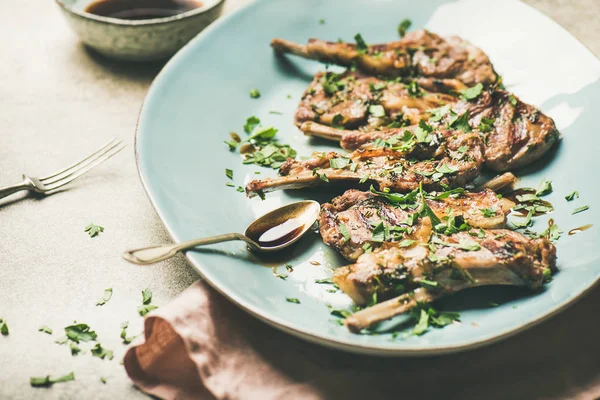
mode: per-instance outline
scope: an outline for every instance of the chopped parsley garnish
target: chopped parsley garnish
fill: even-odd
[[[460,146],[457,150],[458,153],[464,154],[468,149],[468,147],[466,146]]]
[[[385,82],[379,82],[375,84],[374,84],[370,82],[369,85],[370,92],[375,93],[379,92],[385,88],[386,86]]]
[[[552,223],[547,229],[540,233],[537,237],[546,237],[552,241],[556,241],[560,238],[563,231],[554,223]]]
[[[444,163],[435,167],[435,171],[442,174],[450,174],[454,173],[458,171],[458,168]]]
[[[413,245],[417,241],[409,239],[406,239],[401,241],[398,244],[399,247],[409,247]]]
[[[578,207],[573,211],[571,215],[572,215],[585,211],[589,209],[589,206],[587,205],[583,205],[585,206]]]
[[[111,360],[114,358],[114,354],[112,350],[104,349],[100,343],[96,343],[96,344],[90,351],[92,355],[101,359],[103,359],[108,358],[106,359]]]
[[[543,270],[544,282],[547,283],[551,281],[552,281],[552,272],[550,268],[546,268]]]
[[[324,20],[326,19],[319,19],[319,24],[323,25],[323,23],[324,25],[326,21]]]
[[[445,242],[438,238],[439,237],[435,237],[431,239],[431,243],[436,244],[442,245],[442,246],[459,248],[459,249],[467,251],[476,251],[481,249],[481,246],[476,242],[468,238],[461,238],[459,243],[453,243]]]
[[[331,278],[322,278],[324,279],[319,279],[315,280],[315,283],[320,284],[333,284]]]
[[[492,208],[483,208],[485,209],[480,209],[480,210],[484,216],[484,217],[488,218],[496,216],[496,211]]]
[[[421,335],[426,332],[427,328],[428,328],[429,316],[427,312],[423,309],[421,309],[417,323],[411,332],[415,335]]]
[[[231,182],[227,182],[224,184],[228,187],[235,187],[235,185]]]
[[[245,191],[245,190],[242,186],[238,186],[236,189],[237,192],[244,193]]]
[[[296,298],[294,298],[286,297],[286,301],[292,303],[296,304],[300,304],[300,300]]]
[[[366,253],[370,253],[372,251],[372,247],[371,243],[365,243],[362,247],[362,248],[365,252]]]
[[[128,337],[126,331],[128,327],[128,321],[126,321],[120,324],[121,329],[120,338],[122,339],[123,343],[124,344],[128,344],[136,337]]]
[[[144,304],[150,304],[153,296],[152,291],[148,288],[147,288],[142,291],[143,300],[142,298],[143,305]]]
[[[415,335],[420,335],[426,332],[429,326],[441,328],[461,319],[460,316],[457,312],[441,312],[426,304],[418,303],[417,307],[413,308],[411,311],[411,316],[417,322],[411,333]]]
[[[43,325],[38,328],[38,331],[46,333],[51,335],[53,332],[53,330],[49,327],[47,325]]]
[[[450,105],[445,105],[445,106],[433,109],[428,110],[428,111],[431,115],[431,116],[428,121],[434,122],[438,122],[442,120],[444,116],[446,116],[450,111]]]
[[[335,114],[332,119],[331,127],[338,129],[342,129],[344,128],[343,123],[343,116],[340,114]]]
[[[96,340],[97,336],[96,332],[91,330],[90,326],[83,323],[71,325],[64,328],[66,336],[68,339],[76,343],[92,341]]]
[[[511,105],[515,106],[517,105],[517,101],[515,97],[514,97],[511,93],[508,98]]]
[[[367,54],[368,50],[368,46],[360,33],[357,33],[354,37],[354,38],[356,42],[356,48],[360,55],[361,54]]]
[[[107,378],[103,377],[100,377],[100,381],[104,384],[108,383],[107,382]]]
[[[112,288],[108,288],[104,290],[104,292],[102,298],[97,301],[96,304],[96,305],[100,306],[106,304],[106,302],[108,302],[112,296],[113,290]]]
[[[325,182],[329,182],[329,180],[327,176],[323,173],[319,173],[319,168],[315,168],[313,171],[313,176],[316,176],[321,180]]]
[[[403,19],[399,24],[397,28],[397,31],[400,37],[404,37],[406,33],[410,28],[412,24],[411,20],[407,19]]]
[[[269,114],[282,115],[283,115],[283,113],[279,111],[275,110],[269,110]]]
[[[568,201],[571,201],[575,199],[575,198],[579,198],[579,194],[578,191],[573,191],[573,192],[566,196],[565,195],[565,199]]]
[[[345,242],[347,242],[349,241],[351,237],[348,229],[345,223],[340,223],[339,226],[340,233],[342,234],[345,240]]]
[[[474,86],[460,91],[460,98],[464,100],[468,101],[472,100],[476,98],[482,93],[483,89],[483,85],[479,82],[478,84]]]
[[[451,111],[452,118],[451,116],[448,126],[456,129],[461,130],[466,133],[471,132],[471,128],[469,124],[469,112],[467,111],[459,116]]]
[[[247,120],[243,127],[244,131],[249,134],[260,124],[260,119],[254,116],[250,116],[252,117],[247,118]]]
[[[79,354],[80,351],[81,353],[81,349],[76,343],[72,342],[69,345],[69,346],[71,353],[72,356],[75,356]]]
[[[1,318],[0,319],[0,333],[5,336],[9,334],[9,329],[7,324],[5,320]]]
[[[255,98],[253,99],[259,98],[261,94],[260,93],[258,89],[251,89],[249,93],[251,98]]]
[[[336,169],[343,169],[352,161],[348,158],[344,157],[337,157],[339,158],[334,158],[330,159],[330,167]]]
[[[56,383],[71,381],[75,380],[75,376],[73,372],[58,378],[53,378],[49,375],[42,377],[30,377],[30,385],[33,387],[49,387]]]
[[[226,175],[229,179],[233,179],[233,170],[229,169],[225,169],[225,173]]]
[[[493,125],[495,121],[495,119],[490,119],[483,117],[482,117],[479,124],[478,129],[480,132],[485,133],[489,132],[493,129]]]
[[[271,139],[275,136],[278,131],[279,130],[273,127],[266,127],[264,128],[258,129],[253,132],[245,141],[258,140],[266,140]]]
[[[140,316],[144,316],[150,312],[158,308],[158,306],[153,305],[149,304],[151,305],[142,305],[137,308],[137,310]]]
[[[229,146],[229,150],[231,151],[235,150],[240,143],[241,143],[241,139],[238,134],[234,132],[230,132],[229,134],[231,138],[231,140],[229,141],[225,141],[223,142]]]
[[[385,115],[385,110],[382,105],[370,105],[368,109],[370,115],[374,117],[384,117]]]
[[[536,196],[544,196],[552,192],[553,190],[551,181],[549,180],[544,179],[540,184],[538,187],[537,191],[535,193]]]
[[[91,238],[100,235],[98,234],[104,231],[104,227],[91,223],[86,227],[85,227],[84,231],[88,233]]]
[[[341,75],[333,72],[328,72],[320,81],[322,87],[325,92],[329,95],[334,95],[338,90],[345,89],[346,83],[340,80]]]
[[[407,85],[407,89],[410,97],[420,97],[424,94],[423,93],[420,88],[420,87],[416,81],[412,81]]]

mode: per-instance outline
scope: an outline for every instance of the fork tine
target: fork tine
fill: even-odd
[[[54,175],[54,177],[40,179],[41,182],[46,185],[56,182],[68,177],[77,172],[81,169],[92,163],[97,159],[106,154],[121,144],[122,143],[120,140],[115,143],[109,146],[104,146],[101,150],[94,153],[78,163],[68,168],[63,172]]]
[[[51,191],[59,188],[73,181],[73,180],[86,173],[110,158],[122,150],[127,146],[124,144],[114,148],[86,166],[50,185],[46,185],[46,191]]]
[[[43,181],[55,177],[68,171],[73,168],[78,166],[103,151],[110,147],[114,147],[113,146],[118,143],[122,141],[116,137],[96,151],[85,158],[73,164],[68,167],[61,170],[51,175],[43,177],[38,180]]]

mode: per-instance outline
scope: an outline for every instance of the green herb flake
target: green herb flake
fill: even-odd
[[[245,190],[242,186],[238,186],[236,189],[237,192],[244,193],[245,191]]]
[[[319,19],[319,24],[323,25],[327,22],[326,21],[325,19]]]
[[[97,301],[95,305],[100,306],[106,304],[111,298],[113,293],[113,289],[112,288],[108,288],[104,290],[104,292],[102,298]]]
[[[319,173],[319,168],[315,168],[313,171],[313,176],[316,176],[321,180],[325,182],[329,182],[329,180],[327,176],[323,173]]]
[[[250,116],[252,117],[247,118],[246,122],[243,127],[244,131],[249,134],[260,124],[260,119],[254,116]]]
[[[382,105],[376,104],[378,105],[370,105],[368,109],[370,115],[377,118],[386,116],[384,107]]]
[[[142,305],[137,308],[137,310],[140,316],[144,316],[150,312],[158,308],[159,307],[154,305],[148,304],[150,305]]]
[[[483,208],[485,209],[480,209],[480,210],[484,216],[484,217],[488,218],[496,216],[496,211],[492,208]]]
[[[320,284],[333,284],[333,280],[332,282],[331,278],[324,278],[322,279],[317,279],[316,278],[315,283]]]
[[[335,114],[332,119],[331,127],[338,129],[342,129],[344,128],[343,123],[343,116],[340,114]]]
[[[143,296],[142,303],[146,305],[151,303],[152,297],[152,291],[148,288],[147,288],[142,291],[142,298]]]
[[[485,133],[492,131],[494,125],[495,119],[490,119],[483,117],[482,117],[479,124],[478,129],[480,132]]]
[[[544,179],[540,184],[535,194],[537,196],[544,196],[551,193],[553,191],[552,184],[550,180]]]
[[[38,328],[38,331],[46,333],[51,335],[53,332],[53,330],[49,327],[47,325],[43,325]]]
[[[84,323],[80,323],[78,324],[71,325],[64,328],[65,332],[67,338],[76,343],[79,343],[80,341],[87,342],[96,340],[97,336],[96,332],[91,330],[90,326]]]
[[[515,97],[514,97],[511,93],[508,98],[511,105],[515,106],[517,105],[517,101]]]
[[[254,99],[256,99],[260,97],[261,95],[258,89],[251,89],[249,93],[250,97]]]
[[[85,227],[84,232],[87,232],[91,238],[98,236],[100,233],[104,231],[104,227],[90,223],[89,225]]]
[[[587,205],[586,205],[579,207],[575,208],[573,212],[570,214],[572,215],[588,210],[590,207]]]
[[[371,241],[376,242],[383,242],[385,239],[385,227],[383,222],[380,222],[379,224],[374,227],[372,236]]]
[[[573,191],[573,192],[566,196],[565,195],[565,199],[568,201],[571,201],[575,199],[575,198],[579,198],[579,194],[578,191]]]
[[[225,185],[228,187],[235,187],[235,186],[234,184],[230,182],[226,182]]]
[[[476,98],[482,93],[483,89],[483,85],[479,82],[478,84],[472,87],[463,90],[459,92],[460,94],[460,98],[464,100],[468,101],[472,100]]]
[[[81,349],[76,343],[72,342],[69,345],[69,346],[71,353],[72,356],[75,356],[79,354],[80,351],[81,353]]]
[[[438,282],[425,279],[420,279],[418,282],[422,287],[427,288],[432,288],[434,289],[438,287]]]
[[[552,281],[552,272],[550,268],[546,268],[543,270],[544,282],[547,283],[551,281]]]
[[[346,224],[340,222],[339,227],[340,232],[343,236],[346,243],[347,242],[350,240],[351,236],[347,227]]]
[[[369,178],[369,177],[368,173],[367,175],[365,175],[359,180],[359,184],[365,183]]]
[[[114,354],[112,350],[104,349],[100,343],[96,343],[96,344],[90,351],[93,357],[94,356],[104,360],[105,359],[111,360],[114,358]]]
[[[444,116],[448,114],[450,111],[450,105],[446,105],[441,107],[433,109],[427,110],[427,112],[431,114],[429,121],[434,122],[438,122],[442,120]]]
[[[466,133],[471,132],[471,128],[469,124],[469,112],[467,111],[459,116],[452,112],[452,117],[449,122],[449,127],[454,128],[458,130],[461,130]]]
[[[360,33],[357,33],[354,37],[354,38],[356,42],[356,48],[359,54],[367,54],[368,50],[368,46]]]
[[[7,324],[5,320],[1,318],[0,319],[0,333],[5,336],[9,334],[9,329]]]
[[[49,387],[56,383],[71,381],[75,380],[75,376],[73,372],[58,378],[53,378],[49,375],[42,377],[30,377],[30,385],[33,387]]]
[[[103,377],[100,377],[100,382],[103,382],[101,383],[106,384],[107,382],[107,378]]]
[[[423,309],[420,310],[420,315],[417,323],[414,327],[412,331],[412,334],[417,335],[421,335],[427,331],[429,324],[429,314]]]
[[[417,241],[409,239],[406,239],[401,241],[398,244],[399,247],[409,247],[413,245]]]
[[[233,170],[229,169],[225,169],[225,174],[229,179],[233,179]]]
[[[397,31],[400,37],[404,37],[406,33],[410,28],[412,24],[411,20],[407,19],[403,19],[399,24],[397,28]]]
[[[334,158],[330,159],[330,167],[336,169],[343,169],[352,161],[348,158],[344,157],[337,157],[339,158]]]
[[[362,248],[365,252],[366,253],[370,253],[372,251],[372,247],[371,243],[365,243],[362,247]]]
[[[292,303],[296,304],[300,304],[300,300],[296,298],[294,298],[286,297],[286,301]]]

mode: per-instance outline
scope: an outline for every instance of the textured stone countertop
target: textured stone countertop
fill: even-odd
[[[0,399],[102,399],[143,398],[148,397],[132,386],[119,362],[125,349],[119,338],[121,321],[130,321],[129,333],[140,333],[143,321],[136,313],[143,288],[152,288],[156,305],[165,304],[199,278],[182,257],[147,268],[133,266],[120,259],[120,252],[127,248],[169,242],[169,237],[152,208],[138,179],[133,151],[133,137],[138,112],[149,85],[162,65],[126,65],[104,59],[86,50],[67,26],[53,1],[21,0],[6,2],[2,5],[0,83],[0,187],[14,183],[22,173],[37,174],[59,169],[114,137],[122,138],[129,145],[123,152],[70,186],[69,190],[42,200],[18,195],[0,201],[0,317],[7,319],[11,335],[0,338]],[[489,391],[487,398],[502,398],[504,390],[510,389],[511,397],[528,398],[600,397],[600,358],[598,305],[600,301],[600,287],[596,288],[571,308],[534,328],[495,345],[460,356],[430,359],[431,368],[452,368],[453,363],[476,363],[481,373],[464,377],[461,398],[469,398],[469,387],[477,388],[479,394]],[[526,0],[531,4],[557,21],[590,48],[596,55],[600,55],[600,0]],[[63,328],[74,320],[88,323],[96,330],[103,345],[115,351],[115,360],[104,361],[86,354],[72,358],[67,347],[53,344]],[[75,370],[77,381],[47,389],[30,388],[28,377],[67,373]],[[82,231],[92,221],[107,228],[99,237],[91,239]],[[106,287],[114,288],[113,298],[103,308],[95,305]],[[226,13],[243,4],[245,0],[227,0]],[[52,336],[37,331],[40,325],[48,325],[56,331]],[[260,326],[272,335],[283,335],[271,328]],[[428,375],[422,375],[422,384],[428,385]],[[106,385],[100,382],[100,376],[108,378]],[[263,325],[254,320],[250,325]]]

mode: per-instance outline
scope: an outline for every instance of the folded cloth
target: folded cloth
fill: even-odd
[[[598,367],[599,345],[595,335],[580,334],[590,329],[590,313],[600,301],[600,287],[568,311],[514,338],[480,349],[442,357],[414,358],[387,358],[363,356],[332,350],[305,342],[277,330],[243,312],[203,282],[197,282],[170,303],[152,312],[145,320],[145,337],[131,347],[125,355],[124,365],[132,381],[145,392],[164,399],[380,399],[406,397],[423,399],[428,398],[494,399],[517,398],[582,398],[600,398],[600,375]],[[435,330],[418,339],[426,343],[431,335],[443,334],[445,330]],[[481,329],[466,324],[459,329]]]

